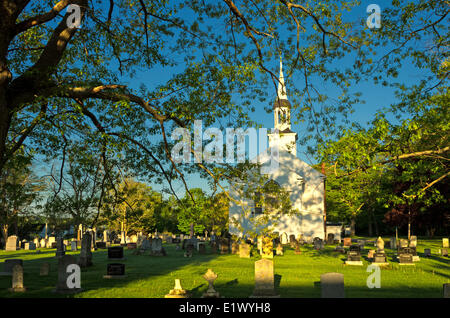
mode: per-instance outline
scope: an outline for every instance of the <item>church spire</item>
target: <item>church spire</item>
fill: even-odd
[[[278,87],[277,94],[278,99],[283,100],[287,100],[286,88],[285,84],[284,77],[282,69],[282,58],[280,54],[280,71]]]

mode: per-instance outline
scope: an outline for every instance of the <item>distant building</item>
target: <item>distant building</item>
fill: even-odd
[[[300,212],[296,215],[284,215],[278,221],[276,226],[269,224],[272,231],[281,234],[294,235],[298,238],[302,235],[307,240],[312,240],[315,236],[324,239],[324,184],[325,176],[300,159],[296,155],[296,146],[297,134],[291,130],[291,122],[290,115],[291,105],[287,97],[281,61],[280,62],[280,73],[277,97],[273,107],[274,115],[274,128],[279,130],[279,139],[274,138],[274,134],[268,134],[269,140],[268,152],[277,142],[279,151],[279,168],[268,175],[270,180],[288,192],[292,205]],[[242,236],[242,231],[232,223],[232,218],[240,220],[240,227],[246,229],[250,226],[252,217],[256,217],[264,211],[264,207],[258,207],[248,199],[242,198],[239,193],[238,186],[239,180],[230,186],[230,194],[235,200],[240,201],[239,205],[230,200],[229,215],[230,221],[229,229],[230,233],[238,236]],[[245,215],[243,206],[253,209],[251,215],[247,217],[242,217]]]

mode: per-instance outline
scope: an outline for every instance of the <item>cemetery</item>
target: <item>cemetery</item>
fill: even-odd
[[[0,13],[0,300],[52,298],[87,299],[96,298],[192,298],[206,301],[229,298],[270,299],[275,303],[291,298],[450,298],[450,113],[449,0],[394,0],[376,4],[368,1],[222,0],[182,1],[131,0],[90,1],[86,0],[1,0]],[[382,306],[373,307],[376,313],[391,313]],[[352,305],[339,310],[357,314]]]
[[[382,245],[381,240],[388,243],[391,238],[376,238],[358,237],[350,247],[344,247],[344,242],[337,244],[325,244],[317,249],[313,242],[291,247],[288,243],[275,246],[271,240],[263,239],[264,245],[259,250],[257,244],[242,243],[236,253],[231,253],[231,248],[223,252],[214,248],[208,239],[203,243],[204,249],[188,248],[194,246],[188,240],[184,247],[190,250],[191,258],[184,257],[185,251],[177,248],[178,243],[169,243],[164,240],[162,245],[154,244],[156,251],[151,253],[151,245],[145,253],[137,254],[134,247],[113,245],[107,249],[88,248],[89,252],[65,249],[65,255],[59,255],[57,249],[43,248],[32,250],[0,251],[0,297],[52,297],[155,298],[214,298],[219,297],[232,298],[285,297],[294,298],[318,298],[322,297],[343,298],[442,298],[445,291],[443,285],[449,283],[450,258],[441,255],[446,241],[441,239],[428,239],[419,237],[413,244],[421,261],[412,262],[412,251],[390,248],[390,244]],[[381,288],[369,288],[366,283],[368,275],[366,269],[378,256],[387,266],[381,267]],[[80,264],[80,259],[89,266],[81,267],[81,288],[67,289],[66,280],[69,274],[62,271],[68,264]],[[364,247],[358,250],[362,266],[346,265],[349,253],[358,247],[358,240],[366,242]],[[163,247],[167,254],[161,257],[157,252]],[[375,249],[373,259],[369,259],[370,251]],[[410,255],[409,261],[403,260],[402,255]],[[345,254],[338,251],[336,247],[345,248]],[[401,266],[402,262],[406,262],[413,266]],[[277,253],[281,247],[284,253]],[[295,253],[300,248],[301,254]]]

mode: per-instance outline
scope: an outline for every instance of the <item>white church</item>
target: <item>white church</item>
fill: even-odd
[[[274,134],[268,134],[269,142],[268,152],[278,143],[279,163],[278,169],[274,169],[266,175],[270,182],[274,182],[289,194],[289,198],[294,209],[299,212],[292,214],[284,214],[275,221],[266,225],[273,232],[278,232],[280,236],[287,238],[292,234],[298,239],[302,236],[306,241],[310,241],[317,237],[325,240],[324,217],[324,207],[325,176],[298,158],[296,146],[297,134],[291,130],[290,110],[291,106],[287,96],[281,61],[280,62],[280,72],[277,97],[273,107],[274,117],[274,128],[279,130],[279,137]],[[230,186],[230,194],[239,204],[230,200],[229,215],[229,233],[239,237],[246,236],[247,231],[253,224],[252,219],[263,213],[264,206],[258,206],[251,200],[242,197],[241,187],[236,184],[243,184],[238,181]],[[239,226],[235,225],[237,219]]]

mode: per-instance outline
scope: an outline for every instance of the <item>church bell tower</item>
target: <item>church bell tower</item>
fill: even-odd
[[[291,131],[291,126],[290,115],[291,105],[287,97],[285,82],[283,73],[282,68],[282,61],[280,56],[280,71],[278,87],[277,92],[277,97],[274,104],[273,108],[274,116],[274,127],[279,133],[279,140],[275,141],[274,134],[268,134],[269,138],[269,147],[274,145],[276,141],[278,144],[279,150],[287,151],[296,156],[296,147],[297,133]]]

